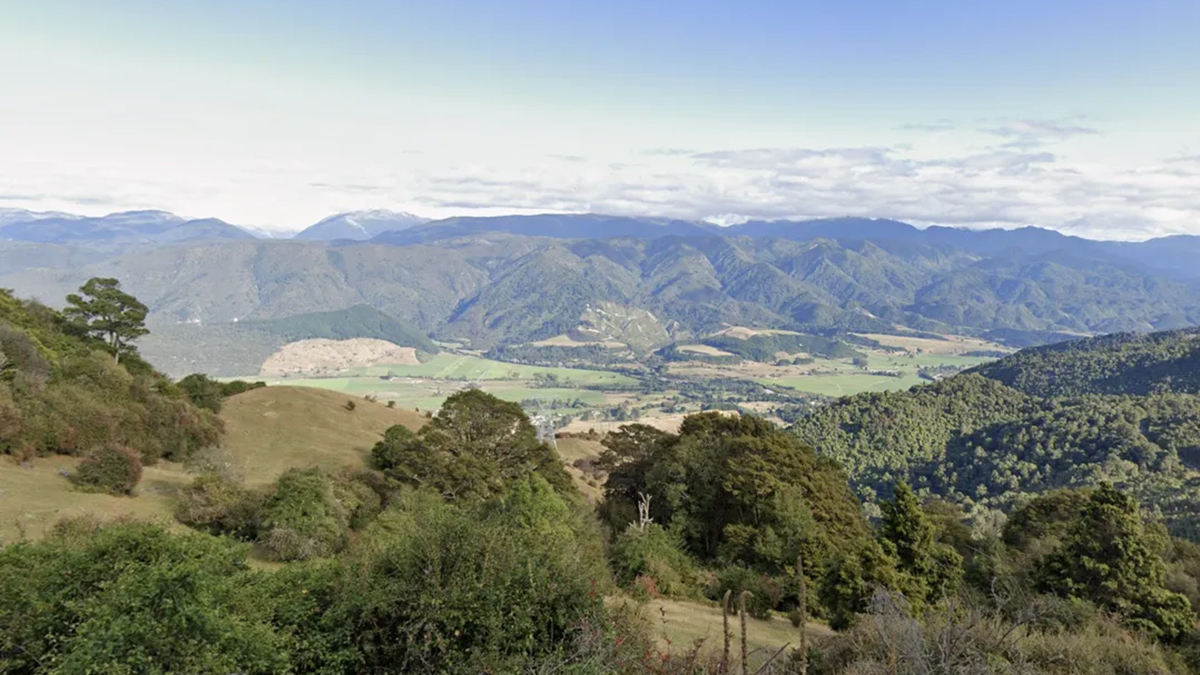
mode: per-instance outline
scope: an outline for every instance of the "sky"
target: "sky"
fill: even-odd
[[[151,208],[271,230],[298,230],[338,211],[388,208],[431,217],[546,212],[596,212],[703,219],[715,222],[852,215],[971,227],[1043,226],[1094,238],[1136,240],[1200,230],[1200,3],[1188,0],[922,1],[509,0],[171,0],[5,0],[0,3],[0,207],[91,214]]]

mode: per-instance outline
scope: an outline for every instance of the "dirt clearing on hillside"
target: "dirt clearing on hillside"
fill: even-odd
[[[347,340],[311,339],[290,343],[282,347],[268,358],[261,367],[260,375],[267,376],[333,374],[347,369],[372,366],[377,364],[420,365],[413,347],[401,347],[393,343],[378,339],[356,338]]]

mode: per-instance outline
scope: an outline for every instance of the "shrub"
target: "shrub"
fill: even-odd
[[[178,521],[188,526],[215,534],[224,534],[250,541],[256,536],[260,520],[263,496],[246,488],[237,482],[215,474],[208,474],[199,477],[177,493],[175,515]]]
[[[241,673],[255,675],[290,671],[283,646],[284,640],[260,614],[259,604],[244,601],[259,573],[247,570],[244,547],[203,535],[173,535],[160,526],[138,523],[120,523],[103,526],[84,521],[64,523],[40,542],[11,545],[0,550],[0,672],[22,675],[51,672],[63,675],[91,673]]]
[[[568,508],[543,479],[537,477],[514,485],[501,501],[480,507],[448,504],[437,497],[409,491],[365,531],[362,546],[355,547],[346,566],[355,573],[346,576],[343,601],[328,614],[330,622],[347,628],[365,656],[360,672],[444,673],[449,672],[527,672],[535,660],[556,654],[589,631],[606,625],[602,591],[594,587],[598,575],[603,575],[603,560],[592,556],[567,523]]]
[[[770,611],[777,606],[782,596],[781,587],[778,581],[767,575],[745,568],[734,566],[718,571],[715,581],[708,589],[709,599],[720,600],[728,590],[733,598],[730,609],[735,610],[739,605],[737,601],[742,592],[748,591],[752,594],[747,600],[747,611],[752,617],[763,620],[770,618]]]
[[[622,586],[629,587],[641,578],[643,587],[648,579],[656,593],[682,597],[696,595],[696,569],[694,564],[682,550],[679,544],[667,531],[657,524],[650,524],[643,530],[632,524],[614,542],[610,552],[610,560],[618,581]]]
[[[118,495],[130,495],[140,481],[142,474],[142,464],[137,452],[129,448],[115,445],[106,445],[93,450],[79,464],[73,478],[76,483],[86,489]]]
[[[281,561],[299,560],[332,555],[345,547],[349,530],[349,515],[336,497],[333,482],[323,471],[315,469],[289,470],[278,479],[274,488],[264,501],[258,528],[258,540],[274,558]]]

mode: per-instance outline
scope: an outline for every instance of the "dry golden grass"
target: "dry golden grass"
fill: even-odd
[[[384,405],[325,390],[291,387],[266,387],[227,399],[221,416],[227,424],[222,457],[230,460],[251,486],[269,483],[289,468],[319,466],[332,469],[364,467],[370,449],[389,427],[399,423],[416,430],[427,420],[413,411],[388,408]],[[146,467],[134,496],[122,497],[78,491],[60,472],[73,470],[79,459],[58,456],[34,459],[24,465],[0,457],[0,543],[24,536],[37,539],[62,518],[88,514],[105,520],[125,516],[162,521],[173,525],[173,494],[178,487],[188,484],[193,478],[181,465],[166,462]],[[344,405],[354,399],[356,409],[349,411]]]
[[[995,351],[1012,352],[1012,349],[999,344],[982,339],[955,335],[947,335],[945,340],[932,339],[906,335],[858,334],[862,337],[876,341],[885,346],[898,348],[913,352],[919,351],[930,354],[960,354],[972,351]]]
[[[692,345],[681,345],[676,349],[681,352],[693,353],[711,356],[736,356],[729,352],[706,345],[694,344]]]
[[[699,641],[703,641],[703,649],[720,651],[723,645],[722,630],[722,612],[719,606],[677,600],[657,599],[649,602],[645,610],[663,647],[680,651],[689,649]],[[799,632],[785,617],[773,616],[766,621],[749,618],[747,625],[748,649],[763,659],[785,645],[797,646],[799,639]],[[834,634],[826,625],[810,622],[805,630],[810,641],[821,640]],[[740,627],[737,616],[730,619],[735,653],[740,649]]]
[[[312,388],[273,386],[250,391],[227,399],[221,415],[227,426],[222,447],[238,464],[238,469],[249,486],[268,483],[288,469],[318,466],[329,469],[365,467],[371,448],[389,427],[400,424],[416,431],[427,422],[424,417],[410,410],[394,408],[337,392]],[[354,410],[347,410],[348,401],[354,401]]]
[[[73,471],[79,460],[71,457],[55,456],[34,459],[22,465],[7,457],[0,459],[0,544],[23,537],[38,539],[64,517],[91,516],[104,520],[128,517],[157,520],[171,524],[173,507],[172,496],[176,489],[190,481],[191,477],[178,465],[164,462],[144,469],[142,480],[133,496],[122,497],[78,491],[60,471]]]
[[[762,335],[793,334],[798,334],[794,331],[777,329],[755,328],[740,326],[730,326],[712,334],[712,336],[725,336],[743,340],[747,340],[755,336]]]
[[[612,349],[622,349],[628,347],[624,343],[617,341],[610,340],[598,341],[585,341],[577,340],[565,334],[529,343],[532,346],[538,347],[549,346],[576,347],[584,347],[597,345]]]

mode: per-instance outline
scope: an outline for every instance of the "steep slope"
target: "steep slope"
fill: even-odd
[[[177,334],[176,325],[254,322],[368,306],[432,336],[486,347],[535,341],[565,334],[583,324],[584,307],[605,303],[650,313],[674,334],[707,334],[733,324],[807,331],[889,332],[901,325],[920,330],[981,335],[1015,344],[1040,344],[1059,335],[1128,330],[1158,330],[1200,324],[1200,296],[1181,283],[1089,258],[1008,253],[989,256],[911,242],[760,239],[716,236],[568,240],[493,232],[406,246],[262,240],[171,246],[137,252],[68,271],[18,270],[0,274],[0,285],[55,301],[92,276],[117,277],[151,308],[151,330]]]
[[[357,399],[354,411],[347,411],[345,395],[323,390],[294,387],[269,387],[246,392],[225,400],[221,415],[226,431],[216,458],[253,485],[266,485],[288,468],[318,466],[332,469],[364,467],[370,449],[390,426],[400,424],[417,431],[427,420],[413,411],[393,409],[365,400]],[[142,481],[133,497],[81,492],[60,474],[74,470],[78,460],[70,457],[45,457],[22,465],[11,462],[0,463],[0,542],[10,542],[21,536],[37,539],[63,517],[88,515],[104,518],[127,516],[171,522],[174,505],[173,492],[196,478],[181,463],[163,462],[145,468]]]

